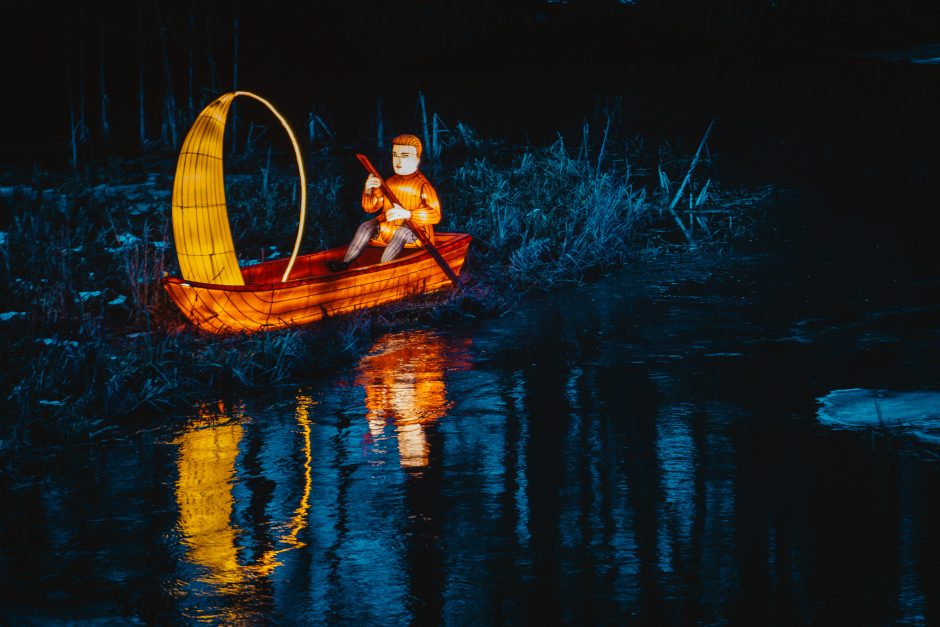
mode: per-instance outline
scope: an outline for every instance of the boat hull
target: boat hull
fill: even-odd
[[[255,264],[241,269],[246,285],[219,285],[186,281],[178,277],[165,277],[161,282],[172,300],[192,323],[204,331],[218,334],[261,331],[314,323],[328,316],[338,315],[449,287],[451,282],[426,250],[407,251],[395,260],[385,263],[378,262],[383,248],[370,246],[345,272],[331,273],[325,264],[329,261],[340,260],[346,251],[344,247],[298,257],[288,281],[279,282],[288,259]],[[449,266],[460,275],[472,236],[460,233],[436,233],[435,246]]]

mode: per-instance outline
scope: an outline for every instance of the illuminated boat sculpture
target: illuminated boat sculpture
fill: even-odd
[[[300,152],[295,136],[283,117],[264,99],[250,92],[238,91],[225,94],[207,106],[197,118],[184,141],[178,163],[172,197],[172,215],[174,239],[182,277],[163,277],[162,284],[175,304],[200,329],[214,333],[250,332],[313,323],[323,318],[440,289],[452,284],[441,265],[444,261],[456,275],[460,274],[472,236],[461,233],[435,233],[434,246],[442,260],[437,260],[424,248],[408,250],[391,262],[379,263],[383,248],[371,245],[345,272],[330,273],[326,262],[342,260],[346,247],[298,256],[306,210],[306,184]],[[236,96],[247,96],[262,102],[279,120],[292,140],[300,176],[301,203],[298,233],[291,257],[240,267],[237,259],[226,208],[223,168],[224,127],[229,107]]]

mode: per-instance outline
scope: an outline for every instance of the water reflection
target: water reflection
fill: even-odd
[[[241,582],[244,576],[237,559],[236,539],[237,531],[231,524],[234,502],[231,489],[235,473],[235,463],[243,433],[242,425],[236,423],[194,427],[179,437],[178,479],[176,487],[180,529],[190,562],[203,566],[206,574],[198,579],[224,588]]]
[[[305,546],[298,536],[306,526],[311,490],[310,397],[300,396],[296,399],[295,419],[298,429],[265,432],[245,429],[251,420],[239,409],[228,408],[220,403],[215,407],[202,407],[195,421],[173,442],[178,446],[176,496],[179,514],[178,529],[186,563],[196,567],[194,572],[184,574],[180,582],[186,613],[190,618],[208,622],[240,620],[260,610],[270,597],[268,577],[282,564],[283,553]],[[301,486],[291,479],[290,467],[303,468]],[[302,465],[288,459],[298,450],[303,453]],[[290,483],[280,488],[262,485],[272,482]],[[258,495],[264,492],[269,493],[260,509]],[[270,468],[264,468],[265,461],[274,462]]]
[[[451,408],[452,404],[447,397],[444,376],[446,370],[467,369],[468,363],[460,351],[469,347],[469,338],[461,345],[447,345],[441,336],[428,330],[385,335],[376,342],[372,349],[357,365],[355,383],[364,389],[369,431],[367,438],[377,445],[387,439],[386,431],[390,425],[394,429],[401,466],[407,468],[427,467],[429,459],[429,447],[426,429]]]

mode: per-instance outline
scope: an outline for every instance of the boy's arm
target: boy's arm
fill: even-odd
[[[391,202],[386,207],[386,200],[380,189],[377,188],[370,191],[364,190],[361,201],[362,207],[366,212],[371,213],[382,212],[391,207]]]
[[[419,207],[412,211],[411,219],[420,224],[436,224],[440,222],[441,218],[441,214],[440,203],[436,191],[430,183],[424,182],[421,188],[421,201]]]

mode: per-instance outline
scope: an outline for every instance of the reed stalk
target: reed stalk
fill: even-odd
[[[715,119],[712,119],[701,140],[697,150],[692,159],[687,172],[680,185],[672,201],[668,207],[668,211],[673,217],[689,244],[694,246],[695,242],[690,230],[686,228],[681,219],[674,209],[682,195],[685,188],[689,183],[693,172],[699,160],[703,148],[715,123]]]
[[[421,114],[423,143],[426,148],[430,151],[432,148],[429,132],[429,127],[425,97],[422,91],[418,91],[418,96]]]

